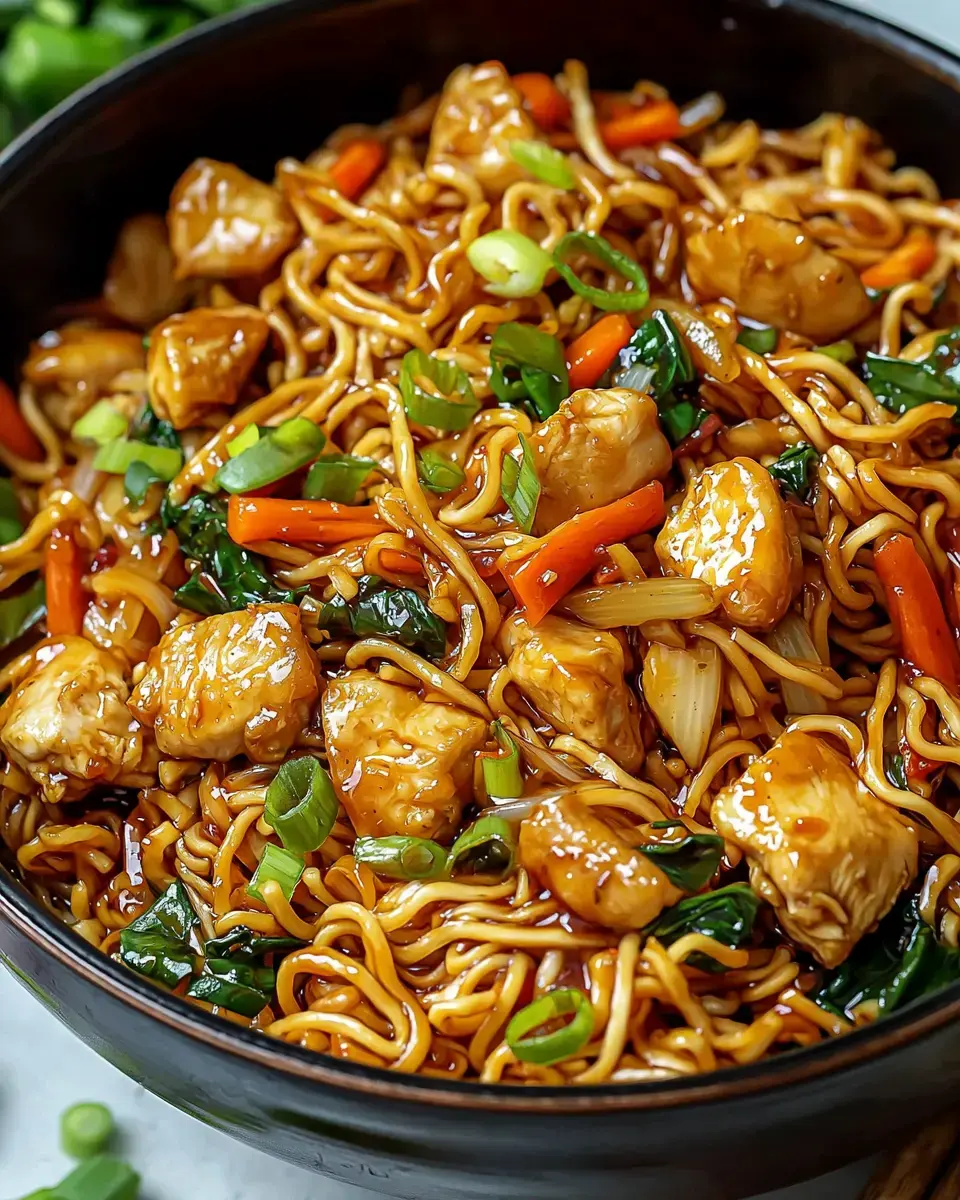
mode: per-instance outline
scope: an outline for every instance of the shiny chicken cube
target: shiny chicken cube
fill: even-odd
[[[129,689],[121,659],[81,637],[65,637],[62,651],[36,666],[0,707],[0,744],[8,757],[38,784],[48,803],[77,800],[101,783],[128,787],[149,786],[157,760],[151,737],[127,708]]]
[[[821,247],[796,224],[764,213],[738,211],[716,227],[693,234],[686,246],[686,266],[691,283],[702,299],[728,298],[747,317],[826,343],[836,339],[866,319],[872,308],[855,269]]]
[[[114,316],[130,324],[147,328],[185,305],[189,285],[175,280],[173,255],[169,245],[166,223],[160,215],[142,214],[126,220],[120,231],[109,266],[103,290],[104,303]]]
[[[48,333],[32,345],[23,369],[24,376],[31,383],[43,386],[62,386],[68,389],[79,388],[96,392],[105,390],[118,375],[128,370],[143,370],[145,354],[142,336],[134,332],[70,326]]]
[[[171,758],[227,760],[244,753],[254,764],[281,761],[308,724],[320,689],[314,655],[302,633],[298,608],[292,605],[255,605],[241,611],[213,616],[169,630],[149,655],[146,669],[130,699],[130,709],[146,724],[153,727],[159,749]]]
[[[626,683],[624,651],[619,641],[609,632],[592,629],[570,620],[550,615],[532,627],[522,614],[515,614],[503,626],[499,636],[514,682],[535,708],[557,730],[568,733],[614,759],[629,772],[638,768],[645,752],[640,738],[637,705]]]
[[[650,397],[629,389],[617,388],[606,390],[581,389],[573,393],[530,437],[542,491],[536,515],[534,532],[542,534],[578,513],[606,505],[626,495],[654,479],[664,476],[672,466],[672,451],[659,426],[656,404]]]
[[[477,66],[461,65],[447,80],[434,118],[426,164],[428,169],[438,169],[442,175],[445,166],[454,166],[473,175],[488,195],[497,197],[511,184],[525,178],[525,173],[510,153],[510,142],[516,139],[529,140],[537,137],[536,127],[523,109],[520,95],[502,65],[497,62],[487,62]]]
[[[656,552],[665,572],[702,580],[715,589],[729,618],[737,624],[752,629],[771,629],[784,616],[802,581],[801,549],[795,520],[784,504],[769,472],[751,459],[735,458],[704,469],[691,483],[679,508],[668,517],[656,541]]]
[[[330,682],[322,700],[322,722],[334,787],[358,834],[365,836],[406,835],[450,841],[456,829],[463,807],[472,794],[473,754],[487,739],[486,721],[449,703],[424,701],[414,689],[384,681],[368,670],[354,670]]]
[[[285,199],[274,187],[253,178],[232,164],[202,158],[194,161],[179,179],[172,192],[167,219],[178,279],[201,277],[230,278],[261,274],[273,266],[298,240],[299,226]]]
[[[800,731],[785,732],[768,752],[754,760],[741,777],[718,794],[711,810],[717,832],[740,847],[749,859],[752,888],[775,906],[782,928],[827,967],[842,963],[860,939],[886,914],[917,871],[918,840],[893,809],[867,789],[847,760],[822,739]]]
[[[197,308],[171,317],[155,329],[151,338],[147,365],[151,403],[157,415],[172,422],[178,430],[199,423],[207,412],[234,405],[270,334],[267,320],[259,310],[249,306],[238,305],[227,308]]]

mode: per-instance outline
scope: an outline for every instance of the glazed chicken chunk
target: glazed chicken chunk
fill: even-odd
[[[784,930],[828,968],[839,964],[888,911],[917,871],[918,841],[892,808],[870,793],[846,759],[820,738],[796,730],[784,733],[767,753],[756,759],[738,780],[721,791],[713,802],[712,816],[717,832],[743,849],[749,861],[753,890],[773,904]]]
[[[832,342],[867,318],[871,305],[854,267],[819,246],[799,225],[761,212],[740,212],[728,216],[721,224],[693,235],[686,244],[686,263],[690,281],[702,299],[729,299],[741,313],[758,321],[802,334],[817,342]]]
[[[150,402],[159,417],[170,420],[178,430],[197,424],[208,410],[232,406],[265,345],[269,332],[267,320],[259,310],[244,304],[226,308],[197,308],[171,317],[155,329],[151,338],[148,360]]]
[[[606,390],[581,389],[573,393],[530,437],[542,490],[533,531],[541,535],[575,514],[611,503],[670,471],[673,453],[660,428],[655,402],[648,396],[629,389],[615,388]]]
[[[130,324],[147,328],[184,305],[190,285],[177,281],[174,276],[174,259],[169,244],[166,224],[162,216],[147,213],[135,216],[127,220],[121,228],[108,269],[103,289],[104,302],[112,314]]]
[[[167,218],[171,247],[175,256],[177,278],[206,277],[230,278],[260,274],[273,266],[295,243],[299,235],[299,226],[286,201],[277,189],[251,177],[235,165],[204,158],[194,160],[177,182],[171,195]]]
[[[414,689],[384,681],[369,671],[360,668],[331,681],[322,700],[322,720],[332,779],[336,790],[358,834],[362,836],[407,835],[448,841],[454,835],[463,806],[471,794],[473,754],[487,739],[487,724],[480,717],[446,702],[424,701]]]
[[[795,521],[783,502],[776,484],[766,469],[749,458],[734,458],[705,469],[692,481],[679,508],[668,517],[656,541],[656,552],[665,572],[703,580],[715,589],[728,616],[735,623],[749,629],[771,629],[784,616],[802,581],[802,553]]]
[[[538,712],[558,730],[568,733],[609,756],[629,772],[639,767],[644,751],[640,738],[637,705],[624,679],[625,661],[622,645],[610,632],[592,629],[572,620],[550,615],[532,627],[522,614],[515,614],[503,625],[499,637],[515,683]]]
[[[115,784],[126,787],[146,787],[151,783],[157,760],[151,738],[127,708],[129,689],[121,659],[81,637],[63,637],[63,650],[36,666],[0,707],[0,744],[8,758],[27,773],[39,786],[45,800],[53,804],[82,798],[97,784]]]
[[[170,629],[149,655],[145,671],[129,700],[131,710],[146,724],[153,727],[160,752],[173,758],[225,760],[244,753],[254,764],[281,761],[309,722],[311,709],[320,691],[314,656],[302,632],[298,608],[292,605],[252,605],[245,610],[218,615]]]
[[[125,371],[143,369],[145,355],[141,335],[129,331],[96,329],[76,326],[68,326],[54,332],[49,332],[33,344],[23,368],[24,376],[29,382],[43,386],[57,385],[84,390],[92,395],[107,388],[114,378]]]
[[[437,169],[441,175],[445,166],[451,164],[473,175],[488,195],[498,197],[511,184],[525,178],[525,173],[510,153],[510,142],[516,139],[529,140],[537,137],[535,126],[523,109],[520,96],[503,66],[497,62],[487,62],[474,67],[464,65],[455,70],[447,81],[434,118],[426,165],[428,170]]]

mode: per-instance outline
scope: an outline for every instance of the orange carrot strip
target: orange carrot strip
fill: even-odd
[[[570,104],[548,75],[540,73],[523,73],[512,77],[512,82],[520,93],[528,110],[542,130],[550,131],[570,118]]]
[[[47,628],[49,635],[81,634],[86,603],[82,580],[84,568],[82,555],[72,533],[56,528],[51,533],[45,553],[45,578],[47,613]]]
[[[227,531],[232,540],[241,545],[270,540],[331,544],[371,537],[385,529],[384,523],[374,509],[366,506],[351,506],[329,501],[291,500],[233,495],[229,499]]]
[[[45,456],[44,448],[25,420],[20,410],[19,405],[10,387],[0,379],[0,443],[9,450],[20,457],[32,461],[41,461]]]
[[[588,387],[596,383],[613,363],[620,350],[627,344],[635,331],[629,320],[621,313],[607,314],[587,330],[568,347],[566,359],[571,390]]]
[[[360,139],[347,145],[329,170],[329,174],[338,191],[349,200],[358,197],[377,173],[385,160],[385,150],[381,143],[372,139]]]
[[[531,555],[519,561],[500,561],[500,570],[519,606],[525,609],[528,621],[535,626],[597,563],[607,546],[644,532],[662,521],[665,513],[662,484],[653,482],[623,498],[601,508],[579,514],[558,526],[543,538]]]
[[[600,124],[599,132],[608,148],[615,151],[674,138],[681,132],[678,107],[671,101],[663,100],[647,104],[631,113],[615,117]]]
[[[931,267],[936,258],[936,245],[927,231],[921,228],[914,228],[897,248],[885,259],[862,272],[861,281],[864,286],[878,290],[890,288],[918,279]]]
[[[960,692],[960,659],[954,634],[950,631],[936,585],[910,537],[900,533],[890,536],[874,553],[874,567],[883,585],[889,613],[900,633],[902,657],[924,674],[938,680],[955,693]]]
[[[422,567],[421,560],[417,557],[399,550],[386,549],[380,552],[379,561],[385,570],[395,573],[406,574],[421,574]]]

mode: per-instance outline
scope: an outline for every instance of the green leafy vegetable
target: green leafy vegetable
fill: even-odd
[[[678,446],[705,421],[709,414],[694,398],[693,387],[698,380],[686,342],[668,312],[658,309],[652,316],[643,322],[619,356],[620,368],[617,374],[617,385],[634,387],[651,393],[656,400],[660,419],[672,444]],[[650,373],[641,380],[638,375],[645,367]]]
[[[512,870],[516,852],[516,836],[513,826],[503,818],[489,813],[480,817],[457,838],[450,850],[448,860],[448,870],[450,874],[484,875],[505,876]]]
[[[689,834],[681,839],[643,845],[636,847],[643,855],[653,861],[675,886],[687,892],[697,892],[708,884],[715,874],[723,855],[723,838],[713,834]]]
[[[303,498],[308,499],[322,499],[349,504],[353,504],[359,489],[378,465],[373,459],[332,452],[321,457],[310,468],[303,489]]]
[[[171,987],[192,975],[196,965],[197,954],[188,941],[191,932],[199,923],[182,883],[178,879],[168,887],[148,909],[121,931],[119,956],[121,961],[136,972]]]
[[[445,494],[462,485],[466,475],[458,463],[434,449],[426,448],[417,457],[418,476],[422,485],[425,489],[438,494]]]
[[[130,464],[124,475],[124,488],[125,496],[129,504],[135,509],[141,508],[146,502],[150,487],[156,483],[167,482],[166,478],[147,462],[139,460]]]
[[[522,532],[529,533],[532,529],[541,492],[540,484],[536,471],[533,451],[524,435],[519,433],[521,456],[519,463],[512,455],[506,455],[502,461],[501,495]]]
[[[884,753],[884,767],[886,776],[892,785],[903,790],[910,790],[905,767],[904,756],[899,753],[894,754]]]
[[[267,788],[264,815],[267,824],[273,828],[286,849],[301,855],[312,852],[320,847],[329,835],[337,816],[339,804],[329,776],[316,758],[307,755],[285,761]]]
[[[689,933],[700,934],[736,949],[750,938],[760,903],[759,899],[747,884],[733,884],[703,894],[687,897],[664,911],[644,932],[657,938],[667,947]],[[714,971],[726,969],[705,953],[690,956],[691,965]]]
[[[193,979],[186,992],[187,996],[221,1007],[252,1019],[263,1010],[274,990],[276,975],[272,969],[243,963],[207,958],[203,973]]]
[[[0,59],[0,80],[7,95],[30,112],[37,114],[58,103],[72,92],[123,61],[131,53],[129,41],[115,33],[90,27],[67,28],[24,17],[13,27]]]
[[[205,955],[218,959],[257,961],[272,953],[283,953],[291,949],[298,948],[306,943],[299,939],[285,936],[277,937],[260,935],[247,926],[240,925],[234,927],[226,933],[206,941],[204,947]]]
[[[807,497],[811,482],[811,473],[819,460],[819,454],[815,447],[805,442],[801,442],[784,451],[768,469],[771,476],[780,483],[785,490],[794,494],[803,500]]]
[[[446,873],[448,858],[447,850],[432,840],[409,836],[394,835],[382,837],[361,837],[354,842],[353,853],[356,862],[368,865],[376,874],[389,878],[405,881],[440,878]]]
[[[466,372],[455,362],[441,360],[417,349],[406,352],[402,361],[399,380],[400,389],[407,415],[415,423],[446,431],[459,431],[467,427],[480,406],[476,398]]]
[[[779,332],[775,327],[769,326],[743,327],[735,340],[756,354],[765,355],[771,353],[775,350],[779,339]]]
[[[17,593],[4,595],[0,600],[0,649],[6,648],[44,617],[46,613],[45,586],[43,579],[37,579],[32,585]]]
[[[491,371],[490,386],[499,402],[513,404],[526,399],[540,420],[544,420],[558,410],[561,402],[571,393],[563,345],[558,339],[531,326],[513,322],[506,322],[498,326],[491,339],[490,352]]]
[[[152,407],[147,404],[128,435],[134,440],[150,445],[182,450],[181,442],[178,434],[171,422],[158,417]]]
[[[649,300],[649,285],[643,269],[632,259],[615,248],[605,239],[598,234],[580,231],[564,234],[555,250],[553,258],[557,271],[574,292],[602,311],[634,311],[644,308]],[[609,270],[617,271],[633,287],[619,292],[611,292],[582,282],[567,262],[571,254],[584,253]]]
[[[0,544],[6,544],[13,541],[22,535],[24,529],[20,513],[20,506],[12,480],[4,475],[0,480]]]
[[[304,417],[293,417],[274,428],[269,429],[253,443],[235,457],[228,459],[217,471],[215,483],[231,494],[242,494],[258,489],[286,477],[314,460],[327,442],[323,431],[312,421]]]
[[[914,362],[867,352],[864,359],[863,372],[865,381],[880,403],[892,412],[900,415],[922,404],[937,401],[960,406],[960,328],[955,328],[940,336],[927,358]]]
[[[333,633],[351,632],[356,636],[381,635],[393,638],[403,645],[421,652],[431,659],[442,658],[446,649],[446,628],[444,622],[430,610],[422,596],[413,589],[392,587],[378,576],[364,576],[359,579],[357,596],[349,603],[339,596],[324,604],[318,616],[319,627]]]

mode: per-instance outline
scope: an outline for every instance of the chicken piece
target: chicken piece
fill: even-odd
[[[178,279],[197,277],[231,278],[262,274],[297,242],[299,226],[285,199],[274,187],[253,178],[234,165],[200,157],[191,164],[177,182],[171,195],[167,219]]]
[[[650,397],[624,387],[605,390],[578,389],[530,437],[542,490],[533,529],[541,535],[575,514],[609,504],[668,472],[672,465],[672,451],[660,428],[656,404]]]
[[[746,316],[780,328],[797,332],[819,343],[835,340],[866,319],[872,308],[855,269],[820,246],[796,224],[764,213],[739,211],[729,216],[722,224],[691,236],[686,245],[686,266],[691,283],[702,299],[728,298]]]
[[[656,541],[656,552],[665,571],[704,581],[716,590],[725,611],[734,623],[750,629],[769,630],[782,619],[802,582],[801,548],[795,519],[784,504],[769,471],[751,459],[739,457],[705,469],[692,481],[679,508],[668,517]]]
[[[320,688],[314,656],[301,630],[299,610],[291,604],[252,605],[245,610],[218,615],[170,629],[149,654],[146,668],[129,701],[130,708],[145,723],[153,727],[160,752],[170,757],[227,760],[244,753],[253,764],[281,761],[307,725]]]
[[[99,329],[68,325],[61,330],[48,332],[32,345],[23,368],[24,377],[31,383],[43,386],[61,385],[71,389],[76,388],[94,393],[106,389],[113,379],[124,371],[143,369],[145,354],[141,335],[128,331]]]
[[[104,302],[111,313],[122,321],[148,329],[164,317],[182,308],[186,300],[189,285],[178,283],[174,276],[174,259],[169,245],[166,223],[161,216],[154,214],[141,214],[126,221],[121,228],[109,265],[103,289]]]
[[[712,821],[720,834],[743,849],[748,858],[752,889],[775,906],[782,929],[826,966],[833,967],[845,960],[861,937],[875,927],[917,872],[918,836],[900,820],[895,810],[873,795],[844,758],[820,738],[798,731],[784,733],[767,753],[755,759],[741,777],[718,794],[712,805]]]
[[[571,795],[542,802],[520,826],[519,853],[521,864],[550,889],[554,896],[585,921],[616,930],[641,929],[657,918],[664,908],[677,902],[684,895],[650,859],[631,846],[624,838],[593,813],[590,806]]]
[[[619,640],[609,632],[592,629],[573,621],[554,616],[545,617],[537,626],[531,626],[522,614],[515,614],[501,627],[500,642],[516,684],[532,704],[556,729],[574,736],[612,758],[629,772],[638,769],[645,751],[640,738],[638,707],[626,684],[624,652]]]
[[[322,700],[322,720],[333,785],[359,836],[405,835],[449,841],[456,830],[464,803],[470,798],[473,772],[473,754],[487,739],[486,721],[447,702],[425,702],[414,689],[384,681],[368,670],[353,670],[330,682]]]
[[[41,661],[0,706],[0,744],[8,757],[38,784],[47,803],[59,803],[80,799],[100,783],[136,788],[151,784],[158,758],[151,738],[126,707],[129,693],[122,660],[81,637],[68,636],[60,639],[63,649]]]
[[[476,66],[464,65],[456,69],[447,80],[434,117],[426,163],[428,169],[452,166],[473,175],[489,197],[499,197],[509,185],[526,177],[523,170],[510,153],[510,143],[515,139],[535,139],[538,131],[523,108],[521,98],[501,62],[490,61]]]
[[[199,423],[208,410],[232,406],[265,345],[269,332],[268,322],[260,310],[243,304],[227,308],[197,308],[171,317],[155,329],[151,338],[147,363],[151,404],[159,417],[170,420],[178,430]]]

